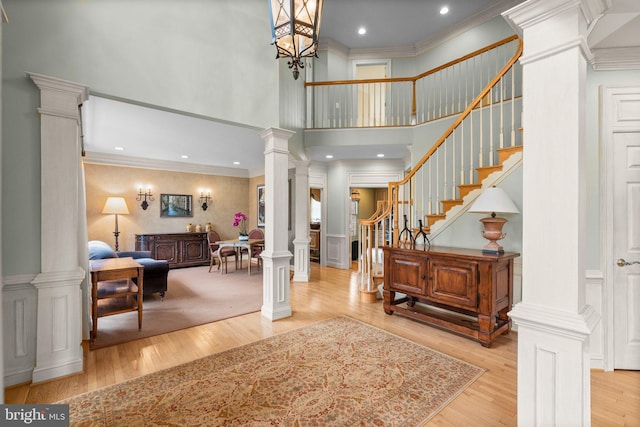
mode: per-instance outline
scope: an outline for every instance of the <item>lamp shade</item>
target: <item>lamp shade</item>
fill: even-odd
[[[102,212],[104,214],[129,214],[129,210],[123,197],[108,197]]]
[[[513,202],[508,196],[505,191],[495,186],[485,189],[482,193],[475,201],[469,210],[469,212],[483,213],[500,213],[513,214],[520,212]]]

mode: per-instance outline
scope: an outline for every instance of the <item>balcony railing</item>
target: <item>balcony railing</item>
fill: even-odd
[[[515,35],[413,77],[315,82],[306,82],[307,96],[310,107],[307,113],[307,128],[314,129],[407,126],[415,125],[459,114],[470,104],[478,93],[493,79],[500,69],[502,64],[506,63],[518,47],[519,39]],[[501,88],[501,99],[513,99],[521,93],[520,81],[513,78],[511,83]],[[482,102],[491,103],[491,98]]]

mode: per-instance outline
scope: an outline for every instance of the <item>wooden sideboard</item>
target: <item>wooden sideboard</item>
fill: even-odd
[[[498,254],[483,254],[481,250],[441,247],[432,247],[428,250],[391,247],[384,247],[384,265],[383,306],[387,314],[398,313],[472,338],[480,342],[484,347],[489,347],[498,335],[508,333],[511,328],[511,321],[507,315],[511,308],[513,296],[513,260],[520,254],[509,252]],[[401,293],[406,295],[397,299],[396,293]]]
[[[136,234],[135,249],[150,251],[153,259],[167,260],[170,268],[176,268],[205,265],[209,265],[210,255],[208,246],[206,233],[192,232],[184,233],[150,234]]]

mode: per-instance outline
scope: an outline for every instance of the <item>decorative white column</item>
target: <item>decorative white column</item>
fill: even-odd
[[[310,246],[309,223],[309,162],[305,161],[298,161],[296,164],[296,172],[295,199],[296,203],[295,216],[294,260],[294,274],[293,281],[309,282],[310,273],[310,257],[309,252]]]
[[[290,272],[289,261],[292,255],[288,249],[288,144],[288,140],[294,133],[290,131],[274,128],[270,128],[263,131],[260,135],[265,141],[265,248],[261,255],[263,260],[263,304],[261,310],[263,316],[273,320],[291,316],[290,295]]]
[[[586,185],[585,139],[586,69],[590,54],[586,39],[588,25],[604,10],[604,0],[528,0],[503,14],[523,37],[524,51],[520,61],[523,66],[523,127],[524,131],[523,202],[523,282],[522,301],[509,314],[518,328],[518,426],[590,426],[590,373],[589,340],[592,331],[599,319],[597,313],[585,303]]]
[[[37,338],[36,365],[33,372],[33,383],[83,371],[82,334],[82,319],[81,284],[85,277],[85,270],[80,266],[78,233],[81,228],[81,221],[87,221],[80,214],[78,207],[80,202],[79,191],[81,157],[80,124],[79,106],[88,98],[88,87],[46,76],[29,73],[30,77],[40,90],[41,148],[41,271],[31,283],[37,288]]]

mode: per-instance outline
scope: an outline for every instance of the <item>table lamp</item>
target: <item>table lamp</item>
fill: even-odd
[[[108,197],[102,212],[104,214],[115,214],[115,229],[114,233],[115,239],[115,250],[118,251],[119,250],[118,239],[119,234],[118,227],[118,215],[125,214],[130,214],[124,198],[120,197]]]
[[[519,213],[519,210],[505,192],[500,188],[494,186],[485,189],[481,195],[477,198],[469,210],[469,212],[480,213],[490,213],[491,216],[480,219],[484,226],[483,237],[489,240],[489,243],[483,247],[482,252],[485,253],[495,254],[504,252],[502,247],[496,242],[507,235],[502,232],[503,225],[508,221],[504,218],[497,217],[495,213],[508,214]]]

